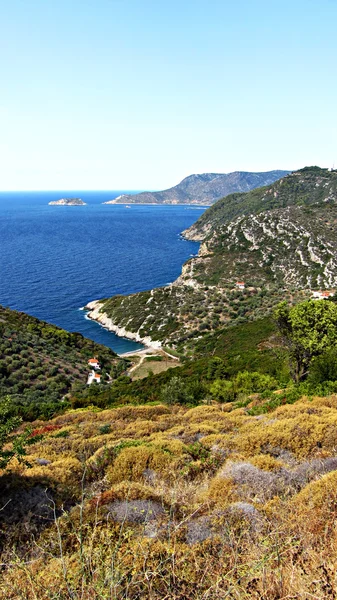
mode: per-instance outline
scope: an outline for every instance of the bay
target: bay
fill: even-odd
[[[108,297],[117,294],[128,294],[165,285],[171,282],[180,274],[182,265],[190,256],[197,253],[199,244],[181,239],[180,232],[194,223],[204,208],[184,206],[169,206],[131,205],[128,209],[123,205],[107,205],[101,204],[127,191],[63,191],[54,192],[0,192],[0,304],[22,311],[62,327],[69,331],[76,331],[121,353],[138,349],[142,345],[116,336],[85,317],[85,312],[80,310],[88,301]],[[49,206],[48,202],[63,197],[81,197],[87,206]]]

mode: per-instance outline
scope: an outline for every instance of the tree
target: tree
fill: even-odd
[[[234,402],[237,398],[237,391],[235,385],[233,381],[216,379],[210,386],[210,390],[212,397],[221,402]]]
[[[228,376],[228,370],[223,360],[219,357],[216,356],[209,359],[207,367],[207,379],[211,380],[218,379],[222,379]]]
[[[171,404],[182,404],[193,403],[194,401],[193,395],[189,391],[188,387],[181,377],[173,376],[168,383],[162,386],[160,394],[161,399],[164,403]]]
[[[310,364],[313,358],[327,352],[334,347],[337,341],[337,304],[326,300],[309,300],[300,303],[290,308],[285,301],[280,303],[276,309],[274,316],[283,341],[289,352],[291,376],[296,383],[306,378],[309,372]]]
[[[310,371],[308,380],[314,385],[318,385],[323,383],[327,381],[337,381],[337,353],[336,349],[330,349],[329,351],[322,354],[314,358],[310,366]]]

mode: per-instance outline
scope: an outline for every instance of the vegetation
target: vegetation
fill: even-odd
[[[3,569],[0,581],[0,598],[46,600],[61,598],[65,600],[168,598],[172,600],[234,598],[262,599],[313,596],[323,600],[330,585],[334,594],[333,564],[337,556],[337,547],[332,533],[336,524],[336,452],[337,402],[336,357],[332,347],[337,327],[335,320],[336,303],[327,301],[306,301],[294,307],[281,304],[277,311],[281,335],[270,317],[207,334],[196,347],[198,359],[187,360],[179,367],[136,381],[120,374],[110,386],[87,386],[74,390],[68,399],[73,408],[48,421],[36,420],[25,430],[10,412],[11,404],[3,404],[0,413],[0,552]],[[294,385],[289,367],[294,339],[312,350],[308,380]],[[329,357],[326,367],[322,368],[323,357]],[[284,346],[282,336],[290,336]]]
[[[292,376],[295,382],[299,382],[307,377],[312,359],[330,351],[335,347],[337,339],[337,307],[335,303],[323,300],[318,301],[310,300],[302,303],[290,308],[285,301],[280,304],[275,312],[277,323],[284,342],[287,347],[289,353]]]
[[[0,597],[11,599],[105,599],[171,598],[175,600],[211,598],[303,598],[313,596],[322,600],[335,594],[333,565],[337,557],[334,529],[336,525],[336,473],[335,438],[337,408],[336,397],[304,399],[274,408],[256,417],[254,412],[265,400],[255,393],[243,408],[234,403],[204,405],[191,408],[182,405],[128,406],[102,411],[80,410],[61,415],[46,424],[38,421],[32,425],[42,438],[30,446],[27,456],[32,468],[13,462],[2,476],[0,517],[3,572],[0,584]]]
[[[102,300],[100,310],[116,324],[144,338],[148,336],[189,355],[193,355],[199,336],[260,318],[271,313],[281,300],[295,303],[311,297],[312,289],[337,287],[337,223],[336,212],[337,190],[337,171],[311,167],[293,173],[268,186],[243,194],[229,195],[204,212],[200,218],[184,235],[204,240],[197,256],[186,262],[177,281],[166,287],[127,296],[118,296]],[[237,281],[245,282],[245,289],[238,289]]]
[[[102,309],[134,331],[174,343],[179,365],[159,373],[167,359],[145,360],[129,370],[129,363],[76,334],[71,334],[11,310],[0,309],[1,344],[0,381],[2,396],[10,392],[10,399],[0,404],[0,598],[34,600],[142,600],[213,600],[224,599],[282,600],[300,598],[323,600],[336,597],[337,456],[336,451],[337,409],[337,299],[312,301],[301,283],[309,276],[319,283],[335,278],[333,231],[328,241],[327,228],[335,226],[333,205],[337,175],[314,167],[294,174],[268,189],[246,195],[256,229],[248,229],[246,217],[237,213],[235,221],[209,232],[200,256],[185,266],[181,280],[165,289],[106,300]],[[104,372],[114,379],[109,385],[86,385],[80,379],[90,356],[98,356]],[[251,254],[260,230],[271,232],[276,245],[269,247],[263,237],[261,254]],[[230,282],[230,277],[245,273],[246,290],[237,290]],[[242,210],[235,196],[219,210]],[[287,253],[280,252],[275,230],[289,246]],[[131,380],[137,369],[152,370],[146,378]],[[293,286],[287,277],[295,265],[299,284]],[[284,287],[278,284],[277,264],[284,267]],[[68,385],[51,387],[60,371]],[[286,228],[301,225],[299,241]],[[18,413],[33,421],[28,430],[21,422]],[[58,370],[44,378],[42,374],[53,365]],[[301,267],[290,255],[298,254]],[[274,210],[260,214],[263,207]],[[35,372],[42,363],[44,372]],[[328,262],[324,252],[332,252]],[[260,287],[252,277],[260,278]]]
[[[48,417],[70,406],[67,394],[72,391],[85,389],[89,370],[88,359],[95,356],[99,359],[103,374],[107,373],[116,378],[126,370],[128,362],[117,358],[113,351],[88,339],[77,333],[71,333],[20,312],[0,307],[0,398],[10,395],[10,408],[12,416],[21,415],[26,421],[41,416]]]
[[[11,416],[10,401],[8,397],[6,400],[0,403],[0,469],[5,469],[11,459],[15,457],[20,461],[25,454],[25,446],[27,442],[27,433],[14,435],[13,432],[17,430],[21,422],[21,418]]]
[[[202,287],[195,289],[190,286],[174,286],[159,288],[151,292],[142,292],[128,296],[116,296],[108,300],[101,302],[101,312],[105,314],[121,327],[125,327],[143,337],[150,336],[153,341],[159,340],[169,344],[166,348],[170,354],[174,349],[178,350],[178,357],[182,354],[193,355],[203,344],[203,340],[211,332],[221,336],[224,328],[233,327],[258,319],[272,313],[276,305],[285,298],[292,302],[303,300],[309,296],[308,291],[294,290],[287,290],[274,286],[268,292],[255,288],[239,291],[229,286],[225,287]]]
[[[217,202],[200,216],[198,220],[185,234],[188,238],[198,235],[204,239],[207,231],[218,226],[231,221],[237,217],[246,214],[257,214],[264,211],[295,206],[312,205],[336,198],[337,190],[337,171],[331,171],[314,166],[315,167],[306,167],[278,180],[274,184],[256,189],[246,193],[230,194]]]

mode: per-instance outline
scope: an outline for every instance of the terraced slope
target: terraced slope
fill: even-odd
[[[119,371],[119,364],[123,372],[123,364],[112,350],[85,338],[80,333],[70,333],[60,328],[23,313],[0,306],[0,399],[10,395],[13,411],[32,419],[36,414],[49,416],[67,404],[63,396],[77,388],[85,388],[89,370],[88,359],[95,356],[99,359],[103,372]]]
[[[240,216],[226,224],[218,225],[202,246],[200,259],[189,261],[185,267],[183,280],[193,279],[198,283],[234,284],[237,277],[254,286],[265,286],[272,283],[287,287],[304,288],[329,288],[337,285],[337,212],[335,204],[330,201],[326,203],[319,202],[310,206],[291,206],[284,209],[270,210],[247,216]]]

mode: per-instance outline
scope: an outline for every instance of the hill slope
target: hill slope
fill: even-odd
[[[122,372],[124,362],[119,360],[114,352],[108,348],[85,338],[80,333],[70,333],[60,328],[23,313],[8,309],[0,306],[0,398],[10,395],[13,411],[21,414],[26,418],[31,418],[38,414],[49,416],[66,404],[62,397],[75,388],[85,389],[89,370],[88,359],[95,356],[99,359],[103,373],[113,371],[113,365],[121,364]]]
[[[38,422],[33,425],[43,438],[29,448],[28,459],[33,468],[13,464],[6,475],[2,474],[0,490],[0,549],[3,566],[0,584],[0,597],[8,599],[45,600],[53,598],[93,600],[104,598],[199,600],[302,598],[333,598],[337,549],[336,539],[337,467],[335,432],[337,424],[337,396],[300,401],[258,414],[261,402],[256,396],[243,408],[236,404],[205,405],[192,408],[180,406],[125,406],[112,410],[71,412],[48,423]]]
[[[107,202],[105,204],[127,203],[144,204],[202,204],[206,205],[213,204],[216,200],[234,192],[245,192],[258,187],[271,184],[276,180],[286,175],[290,172],[278,170],[263,173],[235,172],[227,174],[211,173],[198,174],[187,177],[177,185],[167,190],[155,192],[144,192],[137,194],[122,195],[115,199]]]
[[[239,193],[231,194],[220,200],[212,207],[203,213],[196,223],[183,233],[185,238],[200,241],[205,239],[210,229],[218,225],[223,225],[241,215],[256,214],[263,211],[290,206],[307,206],[319,202],[324,202],[330,200],[337,201],[337,171],[331,171],[317,167],[307,167],[281,178],[272,185],[250,191],[250,193]]]
[[[292,301],[310,297],[311,289],[337,287],[337,210],[337,173],[311,166],[296,172],[268,186],[247,193],[228,196],[206,211],[202,216],[184,235],[193,238],[204,239],[196,258],[191,258],[183,267],[181,276],[170,286],[125,297],[117,296],[99,303],[93,317],[108,315],[110,321],[143,340],[147,335],[153,340],[186,348],[193,346],[200,335],[246,320],[256,319],[269,313],[278,301],[286,298]],[[245,289],[240,291],[235,283],[239,280],[246,282]]]

